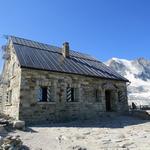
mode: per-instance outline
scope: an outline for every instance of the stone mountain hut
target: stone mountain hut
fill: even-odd
[[[3,90],[2,97],[1,112],[14,118],[17,120],[23,120],[30,123],[44,122],[63,121],[77,119],[88,119],[100,116],[102,113],[109,112],[113,112],[124,113],[128,111],[127,94],[127,88],[126,83],[129,81],[98,60],[86,54],[70,50],[69,43],[65,42],[62,46],[62,48],[29,40],[12,36],[9,36],[7,45],[3,48],[5,53],[3,57],[5,60],[1,80],[2,92]]]

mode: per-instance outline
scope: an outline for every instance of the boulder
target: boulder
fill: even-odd
[[[18,120],[13,122],[13,127],[20,130],[25,130],[25,121]]]

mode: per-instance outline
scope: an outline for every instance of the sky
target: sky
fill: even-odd
[[[59,46],[61,47],[64,41],[68,41],[70,44],[70,48],[74,50],[89,54],[97,58],[101,61],[106,61],[114,57],[122,58],[127,59],[135,59],[140,57],[144,57],[150,60],[150,0],[0,0],[0,46],[6,44],[6,40],[4,39],[2,35],[13,35],[49,44]],[[2,69],[2,65],[1,52],[0,55],[0,70]]]

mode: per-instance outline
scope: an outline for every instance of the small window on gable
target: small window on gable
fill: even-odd
[[[14,76],[16,63],[14,63],[12,67],[12,74],[10,75]]]
[[[66,92],[66,98],[67,102],[77,102],[78,100],[78,89],[77,88],[67,87]]]
[[[37,96],[37,101],[40,102],[52,102],[53,101],[52,94],[52,88],[50,87],[39,87],[37,90],[37,94],[36,92]]]
[[[7,104],[11,104],[12,100],[12,90],[11,90],[7,92],[6,95],[6,102]]]
[[[96,102],[100,102],[102,97],[101,94],[101,90],[97,89],[95,91],[95,96]]]

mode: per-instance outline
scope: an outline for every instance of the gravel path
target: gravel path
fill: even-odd
[[[16,131],[9,134],[12,135],[20,135],[23,142],[28,147],[32,150],[129,150],[127,149],[136,150],[150,150],[150,122],[142,120],[135,118],[124,116],[118,116],[114,117],[106,117],[99,120],[91,121],[87,121],[83,123],[79,122],[75,122],[60,124],[55,124],[50,126],[36,127],[29,127],[26,132],[20,131]]]

